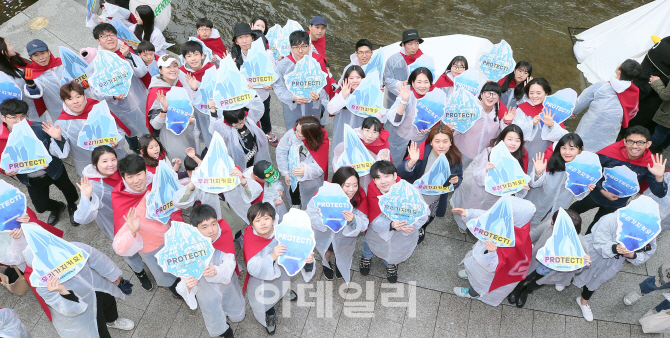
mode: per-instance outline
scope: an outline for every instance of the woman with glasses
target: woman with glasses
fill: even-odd
[[[523,90],[525,85],[532,80],[532,66],[530,62],[526,61],[518,61],[512,73],[507,75],[498,81],[498,83],[501,87],[502,95],[500,101],[508,107],[517,107],[517,102],[522,100],[524,94]]]
[[[468,63],[467,59],[463,56],[455,56],[450,62],[447,67],[445,71],[435,82],[435,87],[439,88],[443,90],[447,96],[453,91],[454,81],[455,77],[460,75],[468,69]]]

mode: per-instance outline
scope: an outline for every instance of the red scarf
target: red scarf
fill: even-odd
[[[454,86],[454,83],[452,79],[448,77],[446,73],[443,73],[438,79],[435,83],[434,86],[437,88],[451,87]]]
[[[517,87],[517,84],[514,78],[512,78],[512,79],[509,84],[509,89],[513,89]],[[514,76],[512,75],[508,75],[505,77],[504,77],[497,82],[501,87],[502,87],[507,77],[508,76]]]
[[[141,79],[141,80],[147,89],[148,89],[151,82],[152,75],[147,70],[147,73]],[[158,61],[159,57],[156,53],[155,55],[154,53],[155,61]],[[148,65],[147,66],[148,68]]]
[[[378,196],[383,195],[373,180],[369,183],[368,190],[367,198],[368,214],[368,218],[371,224],[381,213],[381,210],[379,206],[379,201]],[[398,176],[396,180],[396,183],[402,179]]]
[[[628,153],[625,146],[625,138],[619,141],[598,151],[597,154],[606,156],[620,161],[627,162],[633,165],[644,167],[653,166],[652,155],[651,151],[648,149],[645,150],[640,158],[632,160],[628,158]],[[648,187],[646,180],[640,183],[640,193],[643,193]]]
[[[522,281],[526,278],[532,257],[532,243],[530,237],[530,222],[520,228],[514,227],[515,239],[515,247],[498,247],[496,251],[498,258],[498,264],[495,271],[494,277],[488,292],[492,292],[498,288],[503,286]]]
[[[81,119],[86,120],[94,105],[98,104],[100,101],[95,100],[87,97],[87,101],[84,109],[82,113],[78,115],[71,115],[62,110],[61,114],[57,120],[68,120]],[[119,127],[128,135],[132,134],[129,129],[115,114],[110,111],[110,112],[116,123],[118,127]]]
[[[414,55],[415,56],[409,56],[401,52],[399,53],[402,55],[408,66],[410,65],[418,59],[423,53],[419,48]]]
[[[517,108],[521,109],[526,115],[532,118],[540,114],[544,108],[543,104],[539,104],[535,106],[531,105],[528,101],[518,105]],[[565,129],[566,128],[564,124],[560,122],[560,126]]]
[[[428,92],[427,93],[422,95],[422,94],[417,93],[413,87],[411,85],[410,88],[414,95],[417,99],[417,100],[423,98],[429,92],[433,91],[436,87],[436,85],[431,85]]]
[[[329,145],[328,132],[322,128],[323,136],[323,140],[321,145],[318,150],[311,150],[305,140],[302,141],[305,146],[308,150],[317,163],[322,169],[324,173],[324,180],[328,180],[328,173]]]
[[[122,180],[114,189],[111,194],[112,198],[112,202],[114,223],[114,233],[115,235],[125,223],[125,221],[123,217],[127,215],[129,209],[137,206],[139,203],[151,189],[151,185],[148,186],[144,193],[134,193],[127,191]]]
[[[152,87],[148,89],[148,95],[146,103],[146,125],[151,134],[154,135],[154,130],[150,122],[149,113],[154,103],[157,99],[157,95],[158,91],[162,91],[166,95],[173,87]],[[178,78],[174,86],[178,87],[182,87],[181,83]]]
[[[502,120],[504,120],[504,116],[507,112],[507,108],[499,99],[498,106],[498,118]]]
[[[362,142],[367,149],[371,151],[376,155],[383,149],[390,149],[390,147],[388,141],[389,135],[390,135],[388,130],[381,129],[379,137],[376,140],[369,144],[365,142],[361,139],[363,142]]]
[[[625,90],[621,93],[616,93],[617,96],[622,106],[623,111],[622,128],[628,128],[630,120],[635,117],[639,110],[639,89],[636,85],[631,82],[630,87]]]
[[[186,74],[189,74],[195,77],[197,81],[201,82],[206,70],[216,65],[210,62],[205,65],[199,70],[194,72],[192,71],[187,70],[183,64],[180,68],[180,70]]]
[[[96,178],[88,177],[89,180],[91,180],[107,184],[113,187],[117,187],[120,184],[122,184],[122,178],[120,174],[117,169],[112,175],[103,178],[97,177]]]
[[[223,58],[223,54],[227,53],[227,50],[221,38],[214,38],[202,39],[199,35],[197,38],[201,40],[205,45],[206,46],[212,50],[213,54],[217,55],[219,58]]]
[[[365,192],[363,188],[359,185],[359,193],[354,198],[358,205],[356,208],[367,216],[368,215],[370,210],[367,197]]]
[[[255,179],[256,182],[260,184],[262,189],[260,194],[255,200],[251,202],[251,204],[255,204],[263,201],[265,185],[265,181],[262,179]]]
[[[332,84],[337,82],[330,76],[324,60],[326,60],[322,56],[316,53],[312,53],[312,57],[318,61],[321,67],[321,70],[327,74],[328,74],[326,84],[323,88],[327,93],[332,100],[335,94]],[[297,63],[291,53],[286,57],[290,60],[295,64]]]
[[[44,66],[41,66],[35,62],[28,63],[25,69],[32,69],[32,77],[34,80],[50,69],[55,68],[62,65],[62,62],[60,58],[55,58],[52,53],[50,57],[48,64]]]
[[[146,160],[145,162],[147,169],[147,171],[150,172],[155,175],[156,174],[156,170],[158,165],[154,166],[153,166],[146,164]],[[165,151],[164,153],[161,153],[157,159],[159,161],[164,160],[166,155]]]
[[[244,233],[243,256],[246,263],[257,254],[272,242],[272,238],[266,239],[254,234],[252,226],[250,224],[245,228]],[[244,282],[243,289],[243,293],[246,293],[246,291],[250,275],[248,271],[247,271]]]
[[[314,47],[317,50],[318,54],[322,56],[324,60],[327,60],[326,53],[326,39],[325,35],[320,38],[316,40],[311,40],[311,43]],[[310,32],[308,29],[307,33],[309,34]]]
[[[224,219],[220,219],[218,222],[221,233],[218,239],[212,243],[212,244],[215,249],[225,253],[227,253],[235,255],[235,248],[233,238],[232,231],[230,227]],[[239,276],[240,273],[236,262],[236,272]]]

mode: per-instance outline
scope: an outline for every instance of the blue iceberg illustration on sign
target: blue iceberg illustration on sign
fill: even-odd
[[[85,123],[78,135],[77,144],[79,147],[87,150],[92,150],[101,145],[109,145],[112,143],[117,143],[121,140],[121,136],[118,131],[116,122],[110,111],[107,103],[104,100],[94,106],[89,114]]]
[[[375,77],[379,78],[378,79],[379,83],[383,83],[384,57],[383,50],[380,48],[373,52],[372,57],[366,65],[361,66],[367,77],[372,77],[372,74],[376,72]]]
[[[96,0],[87,0],[87,6],[86,4],[87,12],[86,21],[90,21],[94,14],[94,9],[96,4]]]
[[[198,228],[182,222],[173,221],[170,228],[165,234],[165,243],[163,248],[157,252],[156,256],[158,264],[165,272],[181,278],[192,277],[196,279],[200,279],[204,270],[209,264],[212,258],[214,251],[211,240],[201,234]]]
[[[472,68],[465,71],[460,75],[454,78],[454,89],[464,89],[471,93],[472,95],[477,96],[479,93],[481,87],[479,79],[479,73],[476,69]]]
[[[572,88],[566,88],[558,91],[552,95],[545,97],[543,104],[556,123],[562,123],[571,116],[575,107],[578,95]]]
[[[425,130],[429,130],[445,116],[446,100],[446,95],[440,90],[434,90],[429,92],[422,98],[416,100],[416,114],[413,123],[418,132]]]
[[[377,116],[384,109],[383,104],[383,97],[384,93],[380,90],[382,84],[376,76],[366,76],[359,84],[355,91],[349,95],[349,99],[346,106],[349,111],[356,115],[364,118]]]
[[[449,162],[444,154],[440,154],[434,163],[429,172],[425,173],[421,178],[413,183],[413,186],[423,194],[426,195],[441,195],[453,191],[453,185],[450,184],[446,186],[445,185],[451,175]]]
[[[467,226],[474,236],[483,241],[489,240],[499,247],[515,247],[515,237],[513,215],[511,203],[509,196],[503,196],[488,210],[482,215],[467,222]]]
[[[640,188],[636,173],[624,165],[611,168],[604,168],[603,172],[604,180],[602,184],[603,189],[620,197],[627,197],[639,192]]]
[[[644,247],[659,235],[661,231],[659,205],[651,198],[642,194],[625,207],[617,210],[617,242],[624,245],[630,251],[634,251]]]
[[[49,164],[53,159],[43,144],[36,136],[27,120],[23,120],[13,126],[13,131],[10,133],[5,147],[0,158],[0,168],[6,171],[16,171],[20,174],[28,174],[40,170]]]
[[[205,55],[205,59],[204,59],[202,64],[205,65],[212,61],[213,56],[213,52],[210,48],[205,45],[203,41],[202,41],[196,37],[189,37],[188,41],[194,41],[201,45],[203,50],[203,54]],[[183,57],[184,56],[180,56],[181,64],[184,65],[185,63]]]
[[[89,256],[87,252],[76,246],[50,233],[35,223],[27,223],[22,225],[22,229],[31,250],[33,254],[32,265],[33,272],[30,277],[30,282],[33,287],[46,287],[49,280],[53,277],[59,277],[61,284],[75,276],[84,266]]]
[[[0,102],[4,101],[11,98],[22,99],[22,89],[17,86],[4,72],[0,72]]]
[[[492,150],[490,154],[490,162],[494,164],[495,168],[489,170],[485,179],[485,191],[494,195],[499,196],[514,194],[519,191],[530,182],[530,178],[521,167],[518,161],[511,154],[503,142],[499,142]]]
[[[435,73],[435,64],[434,59],[430,56],[423,54],[418,58],[410,65],[408,67],[408,74],[411,74],[415,69],[423,67],[428,69],[432,72],[433,79],[437,79],[438,78]]]
[[[281,55],[279,49],[280,39],[283,33],[283,29],[281,25],[276,24],[269,29],[266,35],[268,42],[270,51],[271,50],[274,60],[277,61]]]
[[[188,127],[190,118],[193,116],[193,109],[191,101],[186,90],[181,87],[173,87],[166,93],[166,98],[168,101],[168,108],[165,121],[167,129],[177,135],[182,134]]]
[[[225,110],[236,110],[244,107],[256,96],[256,92],[249,88],[247,80],[245,76],[241,74],[229,53],[220,63],[220,66],[217,71],[217,79],[214,91],[214,100],[217,108]]]
[[[342,213],[344,211],[353,212],[353,207],[351,204],[349,199],[339,185],[328,182],[324,182],[324,186],[320,187],[317,193],[312,199],[320,215],[323,225],[328,227],[334,232],[340,232],[347,222]]]
[[[360,177],[370,174],[370,169],[375,160],[356,133],[349,125],[344,124],[344,151],[336,163],[336,167],[349,166],[356,170]]]
[[[406,221],[408,225],[413,225],[421,217],[428,215],[429,211],[428,207],[420,193],[417,189],[405,180],[401,180],[392,186],[389,192],[379,197],[379,206],[382,213],[392,221],[398,222],[402,221]]]
[[[86,73],[86,69],[88,65],[84,59],[77,53],[65,47],[61,46],[59,48],[60,59],[61,58],[63,66],[63,70],[60,83],[62,85],[69,82],[73,81],[80,83],[87,79]]]
[[[279,54],[285,57],[290,54],[290,46],[289,37],[292,32],[297,31],[302,31],[304,30],[300,24],[295,21],[291,20],[287,20],[286,25],[282,28],[281,33],[277,41],[277,47]]]
[[[300,145],[294,145],[289,148],[288,159],[288,164],[290,183],[291,191],[295,191],[297,187],[299,181],[297,177],[293,175],[293,169],[303,166],[300,160]]]
[[[97,54],[92,63],[94,69],[93,74],[90,74],[89,79],[90,86],[102,94],[109,96],[116,96],[122,94],[127,95],[129,90],[133,74],[131,66],[117,55],[111,52],[103,50],[98,50]]]
[[[193,102],[196,108],[203,114],[210,116],[210,111],[208,107],[210,99],[214,99],[214,91],[216,86],[217,76],[217,71],[215,67],[209,67],[204,73],[199,90],[199,94],[196,98],[196,102]]]
[[[512,72],[516,63],[513,58],[513,54],[511,46],[504,40],[499,43],[494,45],[490,52],[487,53],[480,56],[478,60],[478,64],[482,74],[486,76],[488,80],[496,82],[501,79],[506,75]]]
[[[327,74],[321,70],[321,67],[318,61],[311,56],[307,55],[297,62],[293,71],[287,74],[285,78],[285,83],[288,90],[296,96],[299,97],[310,98],[309,92],[313,92],[318,94],[322,88],[326,85]]]
[[[247,59],[241,67],[240,71],[255,88],[261,88],[265,85],[271,85],[276,81],[277,75],[273,67],[273,62],[267,54],[265,48],[264,43],[262,39],[258,39],[253,42],[251,47],[248,52]]]
[[[147,68],[149,73],[152,77],[159,74],[159,70],[158,68],[157,61],[155,61],[148,65]]]
[[[553,270],[562,272],[573,271],[582,268],[585,264],[584,256],[587,254],[584,250],[580,241],[572,220],[562,207],[559,212],[553,227],[553,233],[544,246],[540,248],[535,258],[542,264]]]
[[[197,188],[209,193],[217,194],[229,191],[236,187],[239,183],[239,177],[230,175],[235,166],[233,161],[229,154],[224,140],[218,132],[214,132],[208,151],[198,168],[193,172],[191,180]]]
[[[137,50],[138,46],[140,42],[135,35],[134,32],[132,32],[116,17],[112,19],[111,23],[117,31],[117,37],[134,49]]]
[[[168,222],[172,213],[177,210],[173,198],[174,194],[180,187],[176,173],[172,169],[165,161],[160,161],[156,170],[156,174],[153,178],[152,189],[146,198],[146,218],[157,220],[164,224]]]
[[[286,246],[286,253],[278,258],[277,263],[284,268],[289,276],[294,276],[304,267],[306,258],[308,257],[315,247],[315,239],[314,234],[308,214],[305,211],[291,208],[289,212],[285,214],[281,223],[275,227],[275,237],[280,245]]]
[[[481,116],[483,110],[481,105],[474,95],[462,88],[458,88],[449,97],[446,105],[444,118],[441,120],[446,124],[452,124],[455,130],[464,133],[472,127]]]
[[[21,223],[15,220],[25,214],[27,210],[26,196],[19,190],[5,181],[0,180],[0,232],[9,231],[20,227]]]
[[[569,190],[576,196],[578,196],[588,191],[588,184],[596,184],[602,177],[602,167],[601,167],[598,155],[587,151],[583,151],[571,162],[565,164],[567,177],[565,188]]]

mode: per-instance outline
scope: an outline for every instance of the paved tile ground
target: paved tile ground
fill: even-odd
[[[466,282],[457,278],[458,264],[475,241],[474,237],[459,233],[452,216],[432,222],[426,239],[408,261],[399,265],[399,284],[385,284],[385,272],[380,260],[374,260],[371,274],[365,277],[354,271],[349,286],[338,280],[331,282],[325,280],[319,266],[314,279],[307,284],[293,280],[295,290],[303,297],[296,303],[280,303],[277,308],[279,316],[276,337],[467,337],[616,337],[661,336],[643,334],[636,319],[664,298],[658,293],[647,296],[631,308],[622,304],[622,297],[670,257],[670,235],[660,236],[657,253],[644,265],[637,267],[627,264],[619,274],[597,291],[591,302],[596,320],[590,323],[582,319],[575,301],[580,290],[572,286],[559,293],[551,287],[542,288],[531,295],[525,308],[519,309],[506,303],[494,308],[480,302],[456,297],[452,292],[454,286],[467,286]],[[62,219],[57,226],[65,231],[65,239],[92,245],[112,258],[136,286],[133,294],[118,302],[120,315],[134,320],[137,328],[128,332],[112,330],[112,337],[208,337],[200,310],[191,311],[183,301],[174,300],[168,290],[163,288],[148,292],[141,289],[130,269],[111,249],[111,244],[94,223],[73,227]],[[0,26],[0,35],[8,40],[18,52],[25,54],[25,44],[35,37],[48,43],[56,54],[58,45],[67,46],[74,50],[95,45],[90,33],[81,23],[85,11],[82,0],[42,0]],[[58,337],[32,293],[19,297],[0,287],[0,308],[15,308],[34,337]],[[237,337],[266,337],[265,329],[257,323],[249,308],[243,322],[231,324]],[[43,30],[33,31],[27,28],[28,20],[38,16],[46,16],[51,23]],[[274,126],[283,126],[280,104],[273,97],[272,120]],[[25,187],[6,177],[1,177],[26,193]],[[70,179],[77,177],[73,167],[66,165]],[[63,200],[62,195],[54,189],[51,198]],[[284,127],[274,127],[279,137],[284,133]],[[361,255],[358,251],[354,257],[354,266]],[[588,222],[593,216],[592,212],[584,217]],[[240,252],[238,262],[244,267]],[[46,213],[39,218],[46,220]]]

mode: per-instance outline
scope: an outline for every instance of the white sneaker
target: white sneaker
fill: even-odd
[[[624,304],[629,306],[634,304],[642,297],[641,293],[637,290],[627,293],[623,300]]]
[[[461,269],[463,270],[458,271],[458,277],[464,279],[468,280],[468,274],[466,270],[465,269]]]
[[[589,305],[588,304],[584,305],[582,305],[581,300],[581,296],[580,296],[576,298],[576,303],[580,306],[584,319],[589,322],[593,321],[593,315]]]
[[[133,329],[135,325],[133,321],[129,319],[119,317],[116,321],[109,323],[107,323],[107,327],[121,330],[125,330],[128,331]]]
[[[557,284],[555,284],[555,289],[559,292],[563,291],[565,288],[565,286]]]
[[[477,299],[479,297],[472,297],[469,293],[470,288],[454,287],[454,289],[453,289],[456,296],[460,297],[465,298]]]

